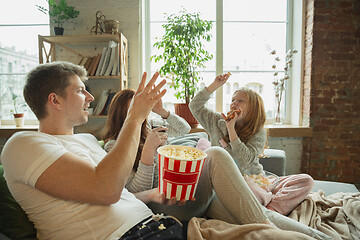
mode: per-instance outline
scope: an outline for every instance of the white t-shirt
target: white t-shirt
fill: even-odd
[[[96,166],[106,153],[99,145],[97,139],[93,136],[89,134],[59,135],[51,135],[39,132],[27,131],[23,131],[15,134],[7,141],[2,151],[1,158],[5,173],[4,175],[12,194],[16,200],[26,212],[29,218],[34,224],[38,232],[38,239],[92,239],[96,240],[103,239],[118,239],[132,227],[147,217],[151,216],[152,212],[146,205],[125,189],[123,191],[120,199],[117,203],[107,206],[102,206],[72,201],[67,201],[53,197],[35,188],[36,181],[43,172],[62,155],[67,152],[71,152],[84,159],[90,162]]]

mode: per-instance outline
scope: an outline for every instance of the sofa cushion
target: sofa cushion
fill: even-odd
[[[284,176],[285,174],[286,160],[286,155],[285,151],[276,149],[265,149],[264,152],[264,156],[259,159],[260,164],[262,164],[264,170],[271,172],[279,176]]]
[[[352,193],[359,192],[359,191],[354,184],[345,183],[329,181],[315,180],[314,183],[314,185],[312,189],[312,192],[316,192],[319,190],[321,190],[328,196],[335,193],[340,192],[348,192]]]
[[[34,239],[36,236],[36,230],[32,222],[30,222],[26,214],[20,206],[15,200],[9,191],[5,178],[3,176],[4,172],[2,164],[0,166],[0,226],[0,232],[14,240],[21,239]]]
[[[168,139],[169,145],[180,145],[192,147],[196,147],[197,144],[200,138],[203,138],[208,139],[208,137],[207,133],[203,132],[199,132],[195,133],[192,133],[177,137],[170,138]]]

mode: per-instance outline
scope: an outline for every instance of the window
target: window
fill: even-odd
[[[0,94],[0,119],[3,124],[14,124],[11,110],[13,110],[12,94],[17,94],[19,105],[24,102],[22,91],[24,86],[26,73],[38,64],[38,35],[49,35],[49,17],[37,10],[36,5],[47,6],[46,0],[35,0],[33,1],[23,0],[17,1],[8,1],[2,5],[2,11],[0,17]],[[30,124],[35,123],[36,118],[29,107],[24,107],[26,123]]]
[[[273,71],[272,67],[274,60],[270,52],[275,49],[279,56],[285,56],[287,49],[296,48],[301,52],[301,37],[302,1],[280,0],[275,1],[261,0],[200,0],[196,1],[188,0],[175,1],[157,0],[143,1],[149,6],[145,5],[145,46],[146,52],[144,62],[146,71],[153,73],[160,68],[159,63],[150,62],[150,56],[157,54],[159,50],[152,47],[157,37],[162,36],[163,30],[161,26],[166,20],[166,13],[178,13],[183,6],[189,12],[199,12],[203,19],[214,21],[213,30],[213,37],[207,49],[215,57],[207,63],[206,68],[201,72],[203,80],[197,86],[202,88],[212,82],[217,74],[230,71],[232,75],[227,85],[212,95],[212,99],[208,102],[208,106],[219,112],[225,112],[229,110],[232,94],[238,88],[246,86],[258,92],[263,98],[268,119],[270,124],[274,117],[274,106]],[[283,116],[286,122],[298,124],[299,118],[298,114],[293,115],[289,110],[299,112],[300,99],[299,95],[301,89],[299,85],[300,79],[300,56],[295,61],[293,69],[297,68],[298,76],[291,79],[292,83],[286,86]],[[179,102],[173,95],[173,90],[168,88],[168,93],[163,100],[167,106],[171,106],[171,102]],[[298,22],[294,23],[293,9],[297,9]],[[295,24],[301,31],[293,31]],[[281,61],[278,66],[285,65]],[[293,38],[295,32],[297,37]]]

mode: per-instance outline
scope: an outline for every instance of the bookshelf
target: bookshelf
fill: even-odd
[[[126,38],[121,32],[116,34],[88,35],[42,36],[43,35],[38,35],[39,53],[39,63],[46,63],[63,60],[66,61],[81,65],[81,61],[86,58],[94,58],[103,52],[104,47],[108,47],[110,40],[119,45],[116,50],[118,50],[118,71],[113,75],[96,75],[88,76],[89,79],[86,84],[88,86],[91,93],[95,98],[94,102],[92,103],[92,107],[95,109],[102,92],[106,89],[111,89],[112,92],[116,92],[120,90],[128,88],[128,43]],[[103,118],[103,116],[91,116],[91,118],[97,118],[95,117]],[[90,68],[88,72],[90,75]]]

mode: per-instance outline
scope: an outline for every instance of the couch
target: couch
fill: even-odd
[[[264,149],[264,157],[260,158],[260,162],[263,166],[265,170],[274,173],[279,176],[285,176],[286,159],[286,155],[283,150],[271,149]],[[326,181],[316,180],[313,187],[312,192],[316,192],[321,189],[326,195],[330,195],[339,192],[359,192],[359,191],[354,184],[342,183],[338,182]]]
[[[0,240],[36,239],[36,231],[32,222],[28,220],[27,216],[11,195],[7,187],[6,182],[3,176],[3,169],[1,164],[0,167]],[[265,156],[259,160],[266,170],[274,173],[280,176],[285,175],[286,157],[285,152],[281,150],[271,149],[265,149],[264,154]],[[315,181],[313,191],[323,190],[327,194],[331,194],[337,192],[358,192],[357,188],[352,184],[341,183],[325,181]],[[192,133],[184,137],[174,138],[169,140],[170,144],[193,146],[198,142],[200,138],[207,138],[207,133]]]

